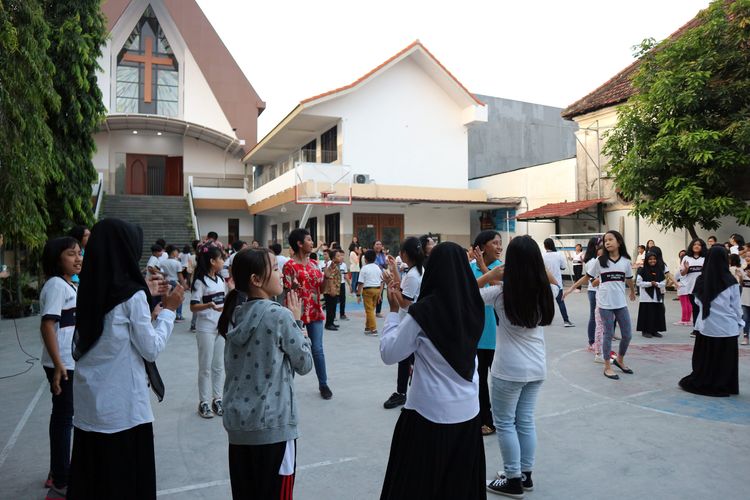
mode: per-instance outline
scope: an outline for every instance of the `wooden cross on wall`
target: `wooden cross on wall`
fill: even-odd
[[[152,82],[153,74],[152,65],[158,65],[173,66],[173,62],[171,58],[165,57],[157,57],[153,52],[153,37],[144,37],[145,47],[145,52],[143,55],[131,52],[127,52],[123,55],[122,60],[133,62],[142,63],[145,65],[144,83],[144,103],[152,103]]]

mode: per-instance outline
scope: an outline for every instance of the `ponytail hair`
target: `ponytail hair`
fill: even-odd
[[[194,273],[194,277],[192,285],[192,289],[195,290],[195,283],[200,280],[205,284],[205,277],[208,273],[211,267],[211,260],[219,258],[224,254],[219,247],[212,244],[209,244],[199,247],[197,257],[197,265]]]
[[[408,237],[401,243],[401,250],[409,259],[411,263],[411,266],[416,268],[421,276],[422,276],[425,257],[420,240],[415,237]]]
[[[271,278],[275,256],[271,250],[264,248],[246,248],[236,253],[232,263],[232,272],[235,288],[227,294],[222,312],[218,322],[218,330],[221,336],[226,337],[235,309],[245,301],[250,293],[251,281],[252,276],[259,277],[264,284]]]

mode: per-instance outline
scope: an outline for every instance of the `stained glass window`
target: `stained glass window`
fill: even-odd
[[[117,59],[116,84],[116,113],[135,113],[154,114],[166,116],[177,116],[179,107],[179,70],[176,58],[151,6],[148,6],[119,53]]]

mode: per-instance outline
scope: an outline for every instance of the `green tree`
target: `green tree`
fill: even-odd
[[[734,216],[741,225],[750,225],[750,209],[743,198],[748,196],[748,190],[741,187],[750,167],[750,0],[715,0],[698,17],[696,25],[677,36],[663,42],[642,56],[640,67],[632,81],[636,94],[618,110],[618,124],[610,133],[604,151],[610,157],[611,173],[623,197],[634,201],[632,213],[670,229],[686,229],[696,238],[696,224],[710,231],[719,228],[721,217]]]
[[[91,224],[93,220],[91,201],[91,185],[96,179],[96,171],[91,160],[96,149],[94,135],[106,112],[95,72],[100,68],[97,61],[107,37],[106,21],[100,9],[101,0],[44,0],[47,21],[51,29],[50,36],[51,46],[49,54],[56,69],[54,87],[60,99],[59,111],[50,113],[48,121],[55,143],[53,154],[55,168],[46,189],[50,222],[47,230],[50,235],[59,234],[73,224]]]
[[[46,121],[49,111],[59,109],[59,99],[52,86],[54,66],[47,54],[50,44],[48,39],[49,31],[39,0],[0,0],[0,232],[16,245],[24,244],[32,248],[38,247],[45,241],[48,218],[45,197],[45,189],[51,172],[53,139]]]

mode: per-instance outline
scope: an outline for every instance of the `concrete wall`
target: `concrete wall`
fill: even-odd
[[[233,218],[239,219],[239,225],[240,239],[250,242],[253,238],[253,217],[246,211],[239,210],[235,211],[227,210],[197,210],[198,225],[203,238],[209,231],[214,231],[218,234],[221,241],[227,244],[228,238],[228,219]]]
[[[546,204],[559,202],[576,200],[576,160],[572,158],[542,165],[521,169],[486,177],[469,180],[469,188],[484,189],[487,193],[488,198],[524,197],[517,209],[519,214]],[[518,234],[528,234],[541,244],[544,238],[555,232],[555,224],[548,222],[525,222],[517,221],[515,231],[508,234],[503,230],[504,241]],[[472,239],[480,230],[480,211],[473,210],[470,218]],[[565,230],[561,227],[561,232],[582,232]]]
[[[462,124],[462,109],[416,64],[407,58],[383,73],[373,78],[362,87],[351,93],[317,105],[305,112],[316,115],[343,117],[339,128],[342,146],[341,163],[350,166],[353,173],[369,174],[377,183],[421,186],[466,188],[468,175],[467,130]]]
[[[210,88],[201,70],[189,50],[185,50],[185,63],[182,69],[184,73],[184,120],[203,125],[222,132],[233,137],[236,135],[217,100]]]
[[[575,141],[573,133],[577,127],[575,122],[564,120],[560,117],[561,108],[481,95],[476,96],[488,105],[488,122],[478,123],[469,129],[468,136],[469,158],[469,179],[496,174],[526,167],[548,163],[575,156]]]

